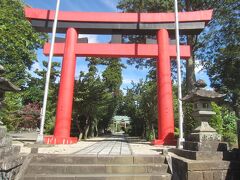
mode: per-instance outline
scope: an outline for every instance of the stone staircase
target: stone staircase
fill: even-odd
[[[28,163],[22,170],[21,175],[19,179],[24,180],[82,180],[80,179],[87,180],[171,180],[171,174],[168,173],[168,166],[165,162],[165,156],[158,155],[158,156],[149,155],[133,156],[109,156],[73,155],[57,155],[35,154],[37,155],[32,155],[31,159]]]

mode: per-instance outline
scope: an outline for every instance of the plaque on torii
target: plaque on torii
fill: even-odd
[[[169,33],[173,33],[175,26],[174,13],[106,13],[74,12],[67,12],[60,11],[59,15],[57,32],[62,33],[66,33],[66,37],[65,42],[55,43],[54,48],[54,56],[63,56],[61,75],[58,99],[54,136],[45,136],[45,143],[54,144],[66,144],[75,143],[78,139],[70,137],[70,133],[72,114],[72,107],[74,84],[74,79],[76,64],[76,57],[113,57],[117,58],[124,57],[147,58],[157,58],[157,79],[158,111],[158,139],[154,140],[153,144],[172,144],[176,143],[174,136],[174,124],[173,103],[171,75],[170,58],[176,58],[176,46],[170,44]],[[133,34],[150,35],[157,35],[157,44],[124,44],[120,43],[104,44],[95,43],[91,44],[78,42],[78,34],[106,34],[129,35]],[[187,12],[179,13],[180,32],[184,34],[198,34],[205,26],[207,22],[211,20],[212,10],[207,11]],[[25,8],[25,15],[36,29],[42,32],[50,32],[52,27],[55,12],[53,11],[29,8]],[[191,54],[189,46],[184,45],[180,47],[181,49],[181,58],[189,58]],[[50,51],[50,44],[46,43],[44,47],[44,54],[48,55]]]

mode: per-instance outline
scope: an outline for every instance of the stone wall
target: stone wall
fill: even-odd
[[[172,156],[173,176],[173,180],[239,180],[240,178],[240,161],[236,159],[234,160],[190,160],[173,154]]]
[[[23,161],[23,157],[19,156],[20,148],[21,147],[13,146],[12,145],[12,138],[7,134],[7,130],[5,126],[0,125],[0,179],[7,180],[13,180],[16,175],[18,172],[21,165]]]

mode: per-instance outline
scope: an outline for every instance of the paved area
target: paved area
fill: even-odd
[[[125,136],[116,135],[104,139],[101,141],[97,142],[94,144],[76,152],[75,154],[89,154],[106,155],[131,155],[132,153],[129,145],[124,137]]]
[[[24,141],[19,141],[16,139],[13,143],[17,145],[21,146],[21,153],[26,154],[30,153],[32,147],[38,147],[38,153],[55,154],[64,154],[95,155],[99,156],[102,155],[110,155],[108,156],[117,155],[156,155],[160,153],[160,149],[167,148],[162,146],[154,146],[150,145],[150,142],[145,141],[136,137],[128,137],[121,134],[113,134],[115,135],[104,137],[98,137],[90,139],[85,141],[81,141],[76,144],[68,145],[38,145],[34,144],[34,141],[30,142]]]

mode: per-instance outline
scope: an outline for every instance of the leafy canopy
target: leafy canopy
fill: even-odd
[[[26,20],[23,9],[24,9],[24,4],[19,0],[1,0],[0,3],[0,64],[4,66],[6,70],[6,77],[18,85],[22,86],[25,82],[27,74],[27,69],[30,69],[32,65],[36,58],[35,50],[41,47],[46,37],[45,35],[39,33],[34,31],[30,23]]]

